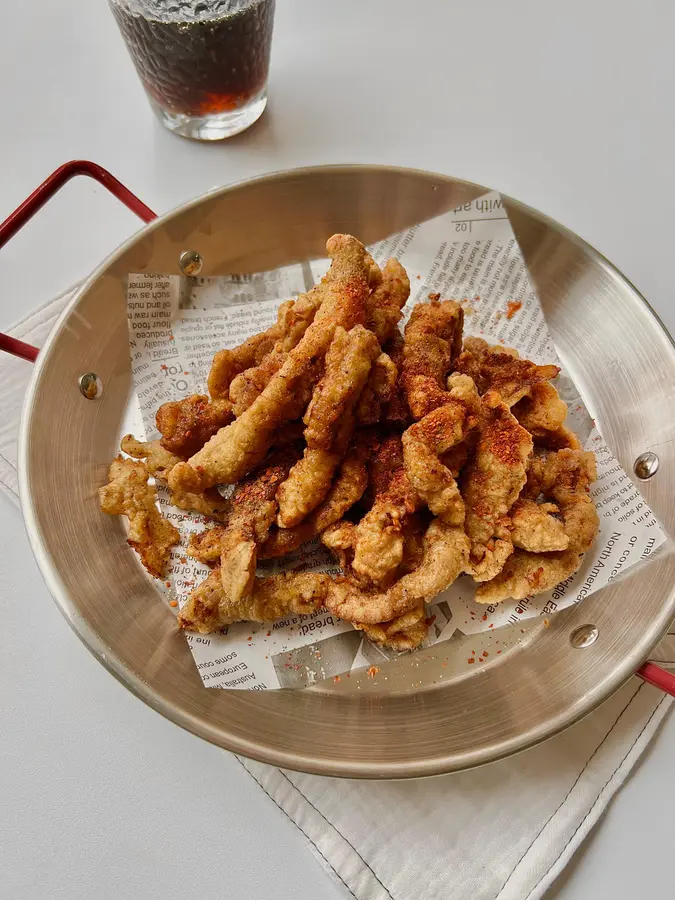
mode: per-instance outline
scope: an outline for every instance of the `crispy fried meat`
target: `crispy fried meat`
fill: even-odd
[[[390,621],[407,612],[446,589],[464,569],[468,561],[469,542],[462,528],[450,526],[438,519],[433,519],[424,536],[422,561],[416,569],[400,578],[384,591],[367,591],[348,577],[330,580],[325,606],[334,614],[348,621],[369,625],[374,625]]]
[[[156,426],[162,437],[160,443],[167,451],[184,459],[199,451],[210,438],[233,420],[234,414],[229,400],[209,400],[207,396],[194,394],[180,401],[170,401],[159,407],[156,416]]]
[[[298,344],[290,351],[284,363],[252,405],[233,423],[216,434],[189,462],[177,465],[170,474],[169,483],[175,489],[199,490],[220,483],[234,483],[250,471],[264,456],[272,442],[275,431],[292,418],[297,403],[296,392],[308,372],[327,351],[337,327],[349,329],[365,320],[365,303],[368,293],[368,272],[363,245],[352,236],[335,234],[327,243],[327,250],[332,259],[330,275],[320,286],[322,301],[313,321]]]
[[[161,577],[169,557],[170,549],[178,543],[180,538],[178,531],[170,522],[162,517],[156,505],[156,489],[148,483],[149,473],[145,464],[140,461],[124,458],[120,455],[111,463],[109,471],[109,483],[99,489],[100,506],[103,512],[112,515],[125,515],[129,523],[128,543],[136,550],[148,572],[157,578]]]
[[[456,362],[456,370],[473,378],[481,395],[489,391],[498,392],[506,405],[510,407],[527,395],[534,385],[551,380],[557,376],[560,370],[556,365],[539,366],[528,360],[521,359],[515,350],[497,345],[491,347],[482,338],[465,338],[463,350]]]
[[[398,651],[406,651],[415,649],[421,645],[427,636],[428,628],[424,603],[420,603],[417,607],[388,622],[372,625],[353,623],[355,628],[362,631],[370,641],[384,647]]]
[[[322,533],[325,529],[339,520],[362,496],[367,486],[367,470],[363,452],[358,448],[348,454],[343,461],[336,477],[325,499],[304,521],[292,528],[280,528],[272,532],[259,550],[258,555],[260,559],[279,557],[291,552]]]
[[[471,558],[467,571],[478,581],[488,580],[496,575],[512,552],[512,544],[503,521],[525,485],[528,461],[533,449],[532,437],[516,420],[498,393],[490,392],[483,397],[483,410],[479,427],[479,439],[475,456],[460,480],[466,509],[466,532],[471,542]]]
[[[502,570],[495,578],[480,586],[476,594],[476,601],[484,603],[495,603],[511,598],[518,601],[530,595],[550,590],[577,571],[596,537],[599,526],[598,514],[589,493],[590,484],[596,479],[595,458],[592,453],[564,449],[534,459],[530,468],[526,493],[532,496],[541,494],[552,499],[557,505],[563,520],[564,532],[568,540],[567,549],[559,552],[535,553],[519,549],[515,551]]]
[[[398,330],[398,323],[402,316],[402,310],[410,295],[410,284],[406,271],[397,259],[391,258],[387,262],[382,270],[380,283],[373,289],[366,302],[367,327],[373,332],[382,347],[394,337]]]
[[[461,348],[463,321],[463,311],[460,305],[450,300],[442,302],[435,299],[426,304],[422,303],[415,305],[405,329],[405,338],[403,362],[403,384],[406,392],[408,404],[414,418],[418,420],[447,401],[446,378]]]
[[[437,407],[407,429],[402,438],[406,472],[413,488],[434,514],[439,516],[450,525],[461,525],[464,520],[464,503],[452,472],[441,460],[441,456],[461,443],[479,422],[480,400],[473,381],[468,376],[456,374],[451,376],[448,382],[450,389],[445,395],[444,405]]]
[[[325,373],[315,390],[305,417],[305,437],[307,444],[303,458],[293,468],[278,493],[279,509],[278,525],[290,529],[297,525],[324,500],[330,488],[334,473],[351,440],[354,426],[354,410],[366,382],[373,363],[379,354],[379,345],[374,335],[363,326],[357,325],[348,332],[341,327],[336,328],[333,339],[326,355]]]
[[[289,572],[265,578],[255,578],[249,595],[240,597],[236,600],[229,598],[223,588],[221,572],[217,567],[208,576],[191,594],[178,617],[178,624],[183,629],[205,633],[211,633],[238,621],[269,622],[289,614],[308,614],[321,608],[324,604],[330,579],[327,575],[312,573],[301,573]]]

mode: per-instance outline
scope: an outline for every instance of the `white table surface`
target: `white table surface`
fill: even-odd
[[[0,31],[0,218],[11,210],[57,165],[73,157],[90,158],[107,167],[159,213],[226,181],[287,167],[330,162],[366,162],[408,165],[453,174],[497,188],[558,218],[605,253],[644,293],[672,331],[675,327],[675,306],[664,260],[672,261],[675,196],[675,56],[672,51],[675,5],[664,0],[568,0],[564,4],[535,0],[341,0],[278,0],[269,110],[251,131],[222,144],[198,145],[170,135],[154,121],[104,0],[35,0],[10,4]],[[0,897],[13,900],[223,897],[229,900],[333,900],[340,895],[294,831],[232,757],[180,730],[134,699],[101,668],[75,638],[47,594],[30,552],[19,512],[0,498]],[[675,721],[671,717],[601,824],[551,894],[560,900],[596,897],[628,898],[673,892],[671,809],[675,809]],[[77,280],[137,227],[136,220],[97,185],[76,180],[0,253],[0,327]],[[36,648],[26,653],[21,638],[31,628]]]

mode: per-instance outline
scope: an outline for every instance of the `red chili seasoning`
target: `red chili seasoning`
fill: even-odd
[[[506,309],[506,315],[507,319],[511,319],[515,314],[518,311],[522,308],[522,302],[518,301],[511,300],[507,302]]]

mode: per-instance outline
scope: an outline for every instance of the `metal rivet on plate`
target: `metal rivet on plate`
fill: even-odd
[[[99,398],[103,392],[103,384],[99,377],[93,371],[82,375],[79,380],[79,389],[85,398],[91,400]]]
[[[188,250],[182,252],[179,258],[179,266],[183,274],[190,276],[197,276],[201,272],[203,265],[203,259],[197,251],[192,250]]]
[[[585,624],[575,629],[570,636],[570,642],[575,649],[584,649],[592,645],[597,639],[599,635],[599,630],[595,625],[589,624]]]
[[[634,471],[636,476],[641,480],[648,480],[656,473],[659,467],[659,457],[652,451],[645,451],[638,456],[634,463]]]

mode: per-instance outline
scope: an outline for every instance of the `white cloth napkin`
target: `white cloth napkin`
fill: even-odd
[[[546,743],[510,759],[471,772],[408,782],[355,782],[287,772],[247,760],[239,760],[273,802],[303,835],[303,839],[347,897],[362,900],[537,900],[559,874],[633,768],[673,702],[671,698],[634,678],[586,719]],[[0,488],[13,503],[18,503],[17,460],[17,432],[23,396],[31,374],[31,364],[0,353],[0,371],[5,389],[0,394]],[[10,333],[30,343],[41,345],[72,294],[68,291],[27,316]],[[667,637],[653,658],[666,663],[675,661],[675,636]]]

